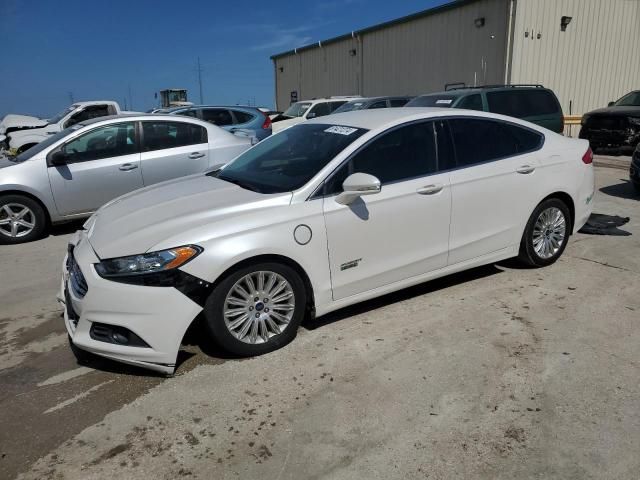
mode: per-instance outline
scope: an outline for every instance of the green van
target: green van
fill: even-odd
[[[407,103],[406,107],[434,107],[467,109],[491,112],[510,116],[526,120],[559,133],[563,133],[564,127],[564,121],[562,109],[556,96],[552,90],[545,88],[541,85],[495,85],[472,87],[467,87],[460,84],[445,86],[445,91],[427,94],[419,96]]]

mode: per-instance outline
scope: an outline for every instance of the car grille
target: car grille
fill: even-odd
[[[85,278],[73,255],[73,250],[70,248],[67,259],[67,263],[66,265],[69,275],[69,284],[75,296],[79,298],[82,298],[87,294],[88,288]]]
[[[594,129],[618,130],[628,128],[628,121],[626,117],[620,116],[621,117],[615,116],[610,117],[604,116],[592,116],[588,121],[588,127]]]

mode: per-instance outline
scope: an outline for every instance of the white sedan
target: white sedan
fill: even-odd
[[[201,312],[205,328],[216,343],[235,355],[247,356],[267,353],[292,341],[304,316],[320,316],[336,309],[455,272],[513,257],[538,268],[555,262],[565,249],[570,235],[580,229],[591,213],[594,188],[592,157],[587,141],[570,139],[522,120],[476,111],[412,108],[349,112],[306,122],[266,139],[218,171],[172,181],[121,197],[100,209],[70,241],[59,297],[65,305],[65,321],[72,343],[81,350],[168,373],[173,372],[180,343],[188,327]]]

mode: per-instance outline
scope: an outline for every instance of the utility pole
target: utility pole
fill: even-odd
[[[69,91],[68,93],[71,105],[72,104],[74,103],[74,99],[73,92]]]
[[[199,88],[200,104],[204,104],[203,99],[202,82],[202,78],[201,76],[202,70],[200,62],[200,57],[198,57],[197,60],[197,70],[198,76]]]
[[[131,86],[129,83],[128,88],[128,90],[129,108],[133,110],[132,94],[131,91]]]

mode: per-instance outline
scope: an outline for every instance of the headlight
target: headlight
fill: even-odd
[[[203,249],[197,246],[183,246],[177,248],[131,256],[116,258],[105,260],[95,265],[96,270],[100,276],[107,278],[130,276],[149,274],[175,269],[187,263],[201,253]]]

